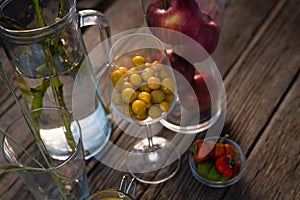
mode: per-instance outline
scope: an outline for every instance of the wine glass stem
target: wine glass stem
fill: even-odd
[[[151,128],[149,124],[146,125],[146,129],[148,141],[149,150],[151,150],[149,151],[153,150],[153,146],[152,133]]]

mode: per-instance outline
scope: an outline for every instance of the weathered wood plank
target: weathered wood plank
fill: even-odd
[[[98,5],[106,1],[104,0],[96,0],[98,1],[92,0],[77,0],[77,9],[81,10],[82,9],[92,9],[90,8],[96,9]]]
[[[272,9],[276,5],[278,1],[266,0],[268,1],[255,1],[247,0],[235,1],[227,0],[226,8],[225,12],[224,21],[223,43],[224,53],[223,60],[224,58],[224,64],[221,68],[221,74],[223,75],[228,72],[244,50],[247,46],[253,39],[259,29],[258,30],[258,25],[262,24],[269,15]]]
[[[295,8],[299,8],[300,2],[296,0],[291,0],[280,10],[279,14],[266,31],[261,39],[246,57],[241,66],[237,66],[228,76],[225,80],[225,84],[227,93],[227,120],[230,132],[234,134],[236,138],[242,145],[245,150],[250,148],[252,143],[258,135],[270,118],[288,89],[290,84],[297,73],[299,69],[300,57],[296,56],[299,51],[300,41],[298,38],[300,31],[299,27],[297,23],[300,19],[299,12],[290,12]]]
[[[106,17],[109,21],[112,35],[128,30],[141,27],[144,23],[143,12],[141,2],[141,0],[132,0],[128,1],[120,0],[116,0],[113,4],[104,11],[104,13]],[[91,51],[94,47],[100,43],[98,30],[96,27],[92,27],[86,29],[83,37],[88,51]]]
[[[235,195],[237,199],[300,199],[300,184],[299,180],[300,174],[299,164],[300,156],[300,148],[299,144],[300,138],[300,125],[299,121],[300,111],[300,93],[299,89],[300,85],[300,77],[298,72],[298,77],[296,82],[288,93],[283,102],[266,128],[262,136],[256,144],[247,161],[247,171],[241,183],[231,188],[227,194],[225,199],[233,200],[232,196]]]
[[[104,11],[105,10],[114,3],[115,0],[108,0],[110,1],[106,0],[78,0],[77,3],[77,8],[78,10],[87,9],[95,9],[100,11]]]

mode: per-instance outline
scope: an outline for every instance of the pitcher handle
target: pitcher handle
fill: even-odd
[[[80,24],[79,22],[80,28],[87,26],[95,25],[98,26],[100,35],[100,41],[102,42],[111,37],[110,28],[109,22],[103,13],[96,10],[86,9],[78,12],[80,16]]]

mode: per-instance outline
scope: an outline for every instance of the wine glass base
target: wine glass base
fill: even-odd
[[[132,176],[140,182],[148,184],[158,184],[166,181],[173,177],[178,171],[180,167],[180,154],[173,145],[169,144],[167,140],[161,137],[156,136],[151,138],[153,143],[151,150],[149,147],[148,138],[144,139],[135,145],[128,159],[128,169]]]

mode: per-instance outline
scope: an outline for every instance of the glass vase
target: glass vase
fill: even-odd
[[[89,195],[89,190],[87,180],[87,176],[85,164],[80,125],[76,119],[68,112],[59,108],[40,108],[30,112],[29,119],[33,123],[29,124],[22,115],[9,125],[2,140],[2,152],[7,162],[14,166],[18,166],[18,172],[19,176],[35,198],[39,200],[44,199],[83,199]],[[69,137],[67,138],[65,132],[69,130]]]
[[[140,0],[144,11],[145,25],[153,34],[161,39],[167,45],[167,52],[173,68],[177,70],[189,84],[189,86],[183,85],[181,81],[177,81],[178,85],[178,92],[179,96],[176,107],[167,120],[161,120],[161,123],[166,127],[174,131],[189,134],[202,133],[206,131],[215,124],[217,124],[218,132],[222,129],[224,122],[226,107],[226,96],[221,73],[223,61],[222,44],[222,30],[223,24],[225,0],[220,0]],[[194,91],[188,95],[186,91],[191,87]],[[193,116],[189,118],[184,116]],[[185,119],[186,123],[182,123]]]
[[[83,88],[79,94],[73,93],[74,83],[79,70],[84,71],[77,80],[79,85],[81,80],[85,83],[84,87],[92,88],[97,87],[95,83],[94,72],[88,60],[88,55],[85,47],[80,28],[86,26],[95,25],[99,27],[100,31],[100,39],[103,40],[110,37],[110,31],[107,19],[101,12],[93,10],[88,10],[76,11],[76,0],[42,0],[38,1],[30,0],[5,0],[0,5],[0,12],[1,16],[0,25],[0,39],[3,48],[14,70],[17,82],[22,92],[24,99],[29,111],[42,107],[50,106],[59,107],[73,113],[74,117],[79,120],[82,129],[85,154],[87,159],[96,154],[101,150],[108,140],[111,132],[111,126],[108,119],[109,113],[104,102],[101,99],[101,91],[96,88],[97,94],[92,96],[96,98],[89,98],[92,94]],[[77,99],[77,95],[86,97],[80,102],[80,111],[73,112],[73,99]]]

